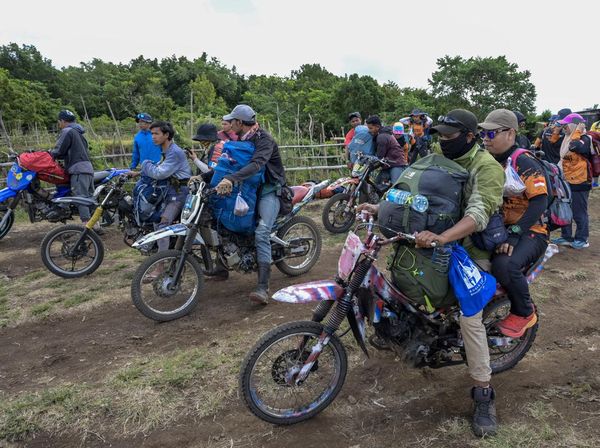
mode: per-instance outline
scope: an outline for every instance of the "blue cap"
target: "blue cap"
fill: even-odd
[[[143,121],[141,122],[152,123],[153,121],[153,119],[149,114],[145,113],[140,113],[136,115],[135,121],[138,122]]]

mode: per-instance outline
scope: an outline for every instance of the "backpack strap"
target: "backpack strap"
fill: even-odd
[[[511,163],[513,168],[517,173],[517,160],[519,156],[525,153],[532,153],[528,150],[523,148],[517,148],[511,155]]]

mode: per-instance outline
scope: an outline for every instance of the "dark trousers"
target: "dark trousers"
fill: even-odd
[[[546,236],[532,232],[528,232],[523,234],[514,248],[511,256],[504,254],[495,254],[492,260],[492,273],[499,282],[505,289],[511,302],[511,312],[516,315],[523,317],[531,315],[534,310],[527,281],[523,269],[527,268],[539,258],[545,251],[548,244],[548,241]]]
[[[92,198],[94,193],[93,174],[71,174],[70,179],[71,193],[72,195],[86,198]],[[83,205],[79,205],[78,210],[81,221],[86,222],[90,219],[91,215],[90,207]]]
[[[575,240],[588,241],[589,233],[588,199],[589,199],[590,190],[586,190],[584,191],[572,191],[572,202],[571,206],[573,215],[573,219],[576,225]],[[573,234],[572,225],[570,224],[567,226],[561,228],[561,236],[569,241],[573,241]]]

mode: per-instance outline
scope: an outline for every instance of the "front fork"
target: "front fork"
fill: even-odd
[[[21,193],[19,192],[11,201],[7,208],[6,212],[0,221],[0,229],[4,228],[10,217],[14,212],[21,198]]]
[[[104,210],[102,206],[103,205],[99,205],[94,212],[86,224],[85,223],[84,229],[81,233],[78,239],[71,249],[74,253],[76,251],[80,244],[82,244],[88,234],[93,231],[94,226],[101,218]]]
[[[192,250],[198,230],[196,225],[192,225],[188,230],[188,231],[182,245],[181,254],[177,262],[176,268],[173,277],[173,282],[171,283],[173,286],[177,285],[181,277],[187,256],[191,254]],[[181,239],[178,238],[177,245],[181,245]]]

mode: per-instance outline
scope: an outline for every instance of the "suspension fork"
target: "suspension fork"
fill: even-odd
[[[6,212],[2,218],[0,222],[0,229],[3,228],[6,223],[11,215],[14,214],[14,210],[15,210],[21,198],[22,192],[18,192],[16,196],[12,199],[6,210]]]
[[[177,263],[173,278],[173,285],[177,285],[181,277],[187,256],[191,254],[192,249],[198,230],[196,225],[192,225],[188,230],[187,234],[183,243],[183,247],[181,251],[181,254],[177,262]]]

